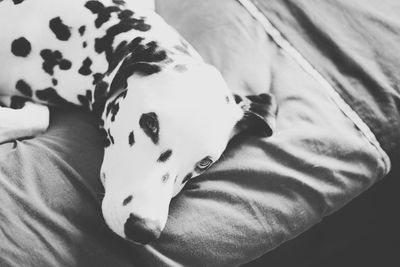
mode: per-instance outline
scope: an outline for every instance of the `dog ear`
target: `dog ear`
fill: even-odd
[[[263,137],[267,137],[272,135],[275,127],[275,124],[277,108],[275,98],[270,94],[249,95],[244,97],[236,94],[234,96],[237,104],[242,108],[243,112],[243,116],[238,122],[235,127],[235,134],[250,134]]]

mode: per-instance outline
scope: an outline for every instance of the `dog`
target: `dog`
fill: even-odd
[[[220,158],[228,143],[234,136],[244,133],[267,137],[272,134],[276,105],[271,94],[241,96],[232,94],[219,71],[214,67],[204,62],[191,45],[186,41],[154,11],[154,1],[92,0],[0,0],[0,58],[2,66],[0,70],[0,92],[2,105],[0,115],[0,141],[4,142],[43,133],[49,125],[49,106],[68,108],[80,107],[94,113],[98,119],[100,132],[104,138],[105,151],[100,174],[105,193],[102,203],[102,211],[106,224],[118,235],[133,242],[144,244],[154,241],[159,237],[166,223],[171,199],[178,194],[189,180],[203,173]]]

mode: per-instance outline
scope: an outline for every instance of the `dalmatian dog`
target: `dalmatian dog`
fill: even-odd
[[[100,174],[105,193],[102,203],[102,211],[106,223],[116,234],[130,241],[144,244],[157,240],[166,224],[170,200],[179,193],[187,181],[201,174],[219,159],[231,138],[243,132],[267,137],[272,134],[275,106],[272,96],[268,94],[244,97],[232,94],[217,69],[206,63],[187,42],[154,11],[154,1],[122,0],[0,0],[0,94],[2,106],[0,110],[0,142],[35,136],[45,131],[49,124],[49,106],[68,108],[83,108],[97,116],[101,133],[104,137],[105,152]]]

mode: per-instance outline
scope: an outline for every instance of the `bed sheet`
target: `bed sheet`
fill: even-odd
[[[400,52],[398,48],[400,43],[400,2],[395,0],[372,0],[368,1],[358,0],[351,1],[341,0],[330,0],[324,1],[312,0],[298,1],[288,0],[284,1],[270,0],[251,0],[270,21],[285,37],[323,76],[362,119],[367,124],[378,140],[381,146],[391,158],[397,160],[400,155]]]

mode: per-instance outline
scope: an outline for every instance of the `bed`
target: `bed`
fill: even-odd
[[[359,260],[374,255],[381,265],[394,259],[400,239],[396,206],[399,169],[396,163],[400,155],[400,53],[397,48],[400,41],[400,4],[395,1],[328,1],[218,0],[161,0],[157,2],[157,11],[186,38],[208,62],[219,68],[233,92],[246,95],[272,92],[278,101],[277,128],[271,138],[238,137],[231,142],[221,161],[202,176],[191,181],[171,203],[170,216],[165,230],[158,241],[145,246],[133,245],[119,238],[105,226],[100,209],[103,190],[98,177],[103,154],[101,137],[91,116],[80,111],[52,110],[50,130],[38,137],[0,144],[0,266],[240,266],[337,266],[345,257]]]

